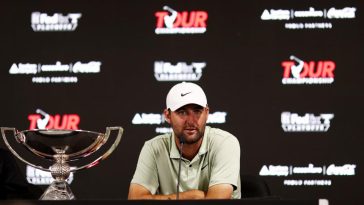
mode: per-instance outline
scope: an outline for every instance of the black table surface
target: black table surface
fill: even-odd
[[[6,200],[0,201],[0,205],[54,205],[52,204],[59,205],[183,205],[187,204],[192,205],[329,205],[328,200],[312,199],[288,199],[266,198],[247,198],[249,199],[231,200],[182,200],[178,201],[172,200],[81,200],[59,201],[50,201],[28,200]]]

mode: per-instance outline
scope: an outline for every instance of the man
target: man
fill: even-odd
[[[174,132],[155,137],[145,143],[140,154],[136,170],[129,189],[128,199],[177,199],[177,195],[179,199],[228,199],[241,197],[240,188],[240,148],[238,140],[231,134],[222,130],[206,126],[209,110],[205,94],[201,87],[193,83],[182,82],[172,87],[167,96],[164,114],[165,119],[171,126]],[[177,187],[179,175],[180,174],[179,192],[177,193]]]

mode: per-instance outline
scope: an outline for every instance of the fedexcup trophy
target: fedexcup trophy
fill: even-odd
[[[54,180],[39,199],[44,200],[65,200],[76,199],[66,181],[70,174],[70,172],[73,172],[92,167],[98,164],[101,160],[105,159],[115,150],[121,139],[123,132],[123,127],[106,127],[106,133],[99,133],[90,131],[78,130],[43,129],[19,131],[14,128],[1,127],[1,133],[6,145],[13,154],[22,161],[32,167],[45,171],[50,172]],[[49,168],[41,166],[38,164],[32,163],[26,160],[15,151],[14,147],[8,142],[7,133],[9,137],[15,137],[16,141],[32,153],[37,156],[48,161],[52,164]],[[107,143],[110,147],[100,149],[109,139],[112,132],[116,139],[111,143]],[[91,161],[81,165],[73,165],[73,163],[79,162],[83,159],[87,159],[89,158],[93,159]],[[90,157],[90,155],[94,153],[99,155]],[[107,149],[101,153],[95,151],[99,150],[99,151]]]

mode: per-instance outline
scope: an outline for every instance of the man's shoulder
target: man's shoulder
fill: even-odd
[[[213,137],[213,138],[222,139],[236,139],[236,137],[234,135],[227,131],[223,130],[219,128],[217,128],[209,127],[209,135]]]
[[[171,137],[171,133],[165,133],[167,134],[163,134],[156,136],[149,140],[145,142],[145,144],[153,148],[168,147],[170,143]]]
[[[208,131],[209,139],[209,140],[215,144],[221,144],[226,142],[235,143],[239,143],[238,139],[232,134],[230,132],[217,128],[215,128],[209,127],[209,133]]]
[[[212,160],[218,160],[219,162],[224,158],[231,158],[231,156],[239,156],[238,158],[240,159],[240,144],[238,140],[234,135],[229,132],[216,128],[210,128],[209,131],[208,138],[207,147],[210,153],[211,159]]]

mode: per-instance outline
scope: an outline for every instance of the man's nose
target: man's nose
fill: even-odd
[[[196,115],[192,112],[188,112],[186,117],[186,121],[190,123],[193,122],[195,122],[197,119]]]

